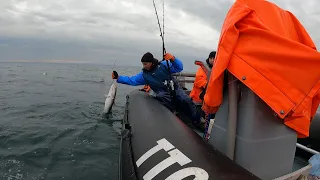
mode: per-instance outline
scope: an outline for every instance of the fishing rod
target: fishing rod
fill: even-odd
[[[153,0],[153,3],[154,7],[157,20],[160,32],[161,40],[162,38],[163,52],[162,50],[163,54],[163,58],[165,53],[166,52],[164,42],[164,23],[163,25],[163,29],[161,29],[161,27],[157,11],[155,3],[155,1]],[[164,22],[164,13],[163,15],[163,24]],[[163,8],[163,14],[164,12],[164,6]]]
[[[116,64],[116,60],[114,60],[114,63],[112,68],[112,72],[113,72]],[[114,79],[112,79],[112,83],[111,81],[110,86],[114,83]]]
[[[161,61],[165,61],[164,56],[166,52],[164,40],[164,0],[163,1],[163,28],[161,31],[161,27],[158,14],[157,11],[155,3],[155,0],[153,0],[153,3],[157,20],[160,32],[160,35],[162,39],[162,43],[163,49],[162,47],[163,51],[162,49],[163,55],[163,60]],[[175,92],[174,87],[174,83],[172,79],[173,79],[171,75],[171,73],[170,66],[168,61],[166,61],[167,66],[168,70],[168,72],[169,82],[165,81],[164,83],[169,89],[170,94],[174,99],[176,95]]]
[[[162,62],[164,60],[164,56],[166,52],[164,40],[164,0],[163,1],[163,26],[162,30],[161,27],[158,14],[157,11],[155,3],[155,0],[153,0],[153,5],[154,7],[157,20],[160,32],[160,36],[162,40],[162,48],[163,58]],[[169,71],[169,75],[171,71],[170,72],[170,67],[168,61],[167,64]]]
[[[163,47],[163,57],[166,52],[164,41],[164,37],[165,33],[164,28],[164,0],[162,1],[163,3],[163,22],[162,35],[163,39],[162,37]]]

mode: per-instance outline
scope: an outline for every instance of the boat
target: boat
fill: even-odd
[[[266,104],[247,88],[243,87],[242,111],[251,111],[251,116],[256,116],[248,120],[252,124],[254,120],[262,120],[249,129],[242,129],[242,131],[253,131],[258,126],[268,126],[264,131],[272,129],[278,129],[276,138],[273,134],[261,132],[261,128],[251,136],[247,134],[241,134],[240,130],[241,123],[238,123],[236,139],[238,144],[234,145],[236,158],[232,160],[227,155],[227,138],[233,133],[225,131],[228,127],[227,123],[228,111],[224,111],[227,107],[229,103],[226,97],[224,102],[221,110],[216,114],[215,123],[212,129],[210,138],[207,142],[202,136],[204,134],[194,127],[188,117],[174,114],[146,93],[137,89],[128,94],[123,121],[123,125],[121,137],[119,163],[119,180],[138,179],[182,179],[191,176],[195,177],[194,179],[268,179],[297,179],[302,175],[307,176],[311,168],[307,161],[313,154],[318,153],[320,149],[313,149],[308,147],[316,148],[320,141],[318,135],[320,131],[320,113],[317,113],[311,127],[310,139],[309,144],[303,143],[297,143],[297,139],[295,133],[286,128],[280,121],[275,120],[275,116],[269,116],[269,110]],[[184,80],[181,77],[185,77],[196,76],[189,73],[181,73],[175,75],[180,77],[179,83],[183,84],[192,82],[192,80]],[[277,153],[272,150],[274,146],[281,146],[286,153]],[[241,157],[241,153],[246,150],[251,150],[252,157]],[[242,167],[251,160],[255,167]],[[244,117],[239,116],[238,121],[242,121],[247,118],[249,113]],[[258,134],[264,137],[259,140],[254,138]],[[294,159],[290,159],[287,154],[289,150]],[[258,105],[255,107],[245,106],[245,104]],[[279,160],[272,158],[276,153]],[[185,87],[187,93],[191,92]],[[254,175],[256,171],[260,176]],[[270,141],[267,145],[264,141]],[[259,153],[254,152],[258,148]],[[229,95],[226,91],[225,97]],[[272,174],[279,174],[276,177]],[[261,118],[262,115],[267,118]],[[240,141],[243,141],[241,146]]]
[[[262,179],[293,180],[306,178],[310,173],[312,166],[308,161],[311,156],[319,153],[320,135],[320,114],[318,110],[312,121],[309,138],[297,138],[297,132],[283,123],[283,121],[273,109],[243,82],[247,77],[238,78],[228,70],[224,70],[225,74],[223,89],[223,99],[219,109],[215,114],[214,123],[211,130],[209,139],[203,138],[203,133],[193,126],[189,118],[181,114],[174,114],[146,92],[135,90],[127,95],[120,145],[119,164],[119,180],[176,180],[189,179],[200,180],[223,179],[227,180],[240,179]],[[181,77],[194,77],[196,74],[186,73],[174,74],[187,94],[191,91],[183,84],[192,82],[192,80]],[[195,65],[199,66],[206,72],[209,80],[212,71],[201,61],[195,61]],[[255,3],[257,0],[244,0],[248,3]],[[281,110],[277,113],[285,114]],[[202,103],[197,105],[201,107]]]

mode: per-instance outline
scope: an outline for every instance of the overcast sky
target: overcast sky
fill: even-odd
[[[26,61],[30,60],[45,61],[68,61],[113,64],[115,60],[117,65],[140,65],[140,58],[147,50],[160,59],[162,44],[153,5],[151,0],[21,0],[0,0],[0,61]],[[183,61],[187,70],[193,69],[193,63],[195,59],[203,60],[208,56],[209,52],[216,49],[221,27],[226,14],[234,0],[166,0],[165,5],[165,42],[167,51],[172,53]],[[279,6],[292,12],[302,23],[310,34],[317,46],[320,46],[320,35],[317,30],[320,26],[320,0],[270,0]],[[155,0],[160,20],[162,25],[162,0]]]

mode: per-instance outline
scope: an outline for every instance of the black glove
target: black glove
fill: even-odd
[[[115,71],[113,71],[112,74],[112,79],[118,79],[118,73]]]

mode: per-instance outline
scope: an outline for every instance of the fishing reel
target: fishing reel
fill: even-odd
[[[166,85],[170,91],[174,91],[175,90],[174,85],[174,84],[173,80],[170,80],[169,83],[166,79],[164,82],[165,87]]]

